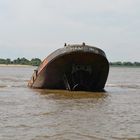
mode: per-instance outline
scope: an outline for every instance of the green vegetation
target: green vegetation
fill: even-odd
[[[39,66],[41,62],[42,61],[38,58],[34,58],[30,60],[27,59],[23,57],[24,58],[18,58],[14,60],[8,59],[10,58],[4,59],[0,58],[0,64],[7,64],[5,65],[12,64],[22,65],[26,65]]]
[[[4,59],[0,58],[0,64],[6,64],[6,65],[10,64],[25,65],[39,66],[41,62],[42,61],[38,58],[34,58],[30,60],[27,59],[23,57],[24,58],[18,58],[14,60],[8,59],[10,58]],[[140,67],[140,62],[124,62],[119,61],[115,62],[110,62],[110,66],[127,66],[136,67]]]
[[[125,66],[136,67],[140,67],[140,62],[123,62],[120,61],[116,62],[110,62],[110,66]]]

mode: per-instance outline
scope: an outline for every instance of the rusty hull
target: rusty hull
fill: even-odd
[[[82,45],[69,45],[57,50],[48,56],[41,64],[38,69],[39,70],[35,70],[31,79],[28,84],[30,87],[35,88],[58,89],[76,90],[93,91],[98,91],[103,90],[108,76],[109,68],[109,64],[105,54],[101,49],[94,47],[88,46],[84,44]]]

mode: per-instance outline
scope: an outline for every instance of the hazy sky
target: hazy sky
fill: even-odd
[[[0,58],[9,58],[13,59],[19,57],[25,57],[29,59],[31,58],[38,57],[42,59],[46,57],[50,53],[56,49],[63,47],[65,42],[69,44],[80,43],[84,42],[87,44],[95,46],[100,48],[105,51],[109,61],[140,61],[140,0],[0,0]]]

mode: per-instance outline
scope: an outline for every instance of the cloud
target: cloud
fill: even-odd
[[[0,0],[0,39],[1,41],[0,46],[1,50],[10,50],[11,52],[17,50],[22,50],[17,55],[21,56],[24,55],[28,57],[32,57],[35,55],[41,57],[45,57],[52,51],[62,46],[64,42],[73,43],[77,43],[86,42],[89,44],[97,46],[106,51],[109,56],[109,60],[115,60],[122,59],[124,55],[127,59],[131,59],[130,52],[135,52],[133,60],[140,60],[138,49],[140,42],[139,38],[140,34],[140,21],[139,16],[140,12],[139,8],[140,0],[115,0],[117,1],[109,0],[56,0],[11,0]],[[7,57],[7,53],[0,55]]]

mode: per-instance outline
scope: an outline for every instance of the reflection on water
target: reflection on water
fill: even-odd
[[[61,90],[51,90],[31,89],[27,87],[27,82],[32,74],[34,67],[23,67],[19,68],[15,67],[0,67],[0,139],[5,140],[17,140],[21,139],[32,140],[67,140],[111,140],[136,140],[140,139],[140,91],[139,93],[140,85],[140,68],[111,68],[110,74],[106,86],[106,92],[72,92]]]
[[[40,93],[40,94],[45,96],[46,98],[59,99],[81,99],[92,98],[99,99],[103,99],[108,95],[104,92],[94,92],[94,95],[93,92],[76,91],[58,90],[52,90],[38,89],[34,89],[34,91]]]

